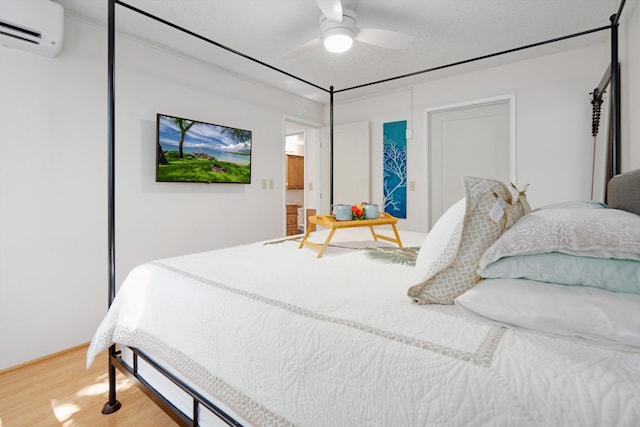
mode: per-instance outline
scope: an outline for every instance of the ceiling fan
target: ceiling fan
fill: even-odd
[[[315,0],[322,13],[319,20],[321,32],[321,36],[313,39],[285,53],[281,58],[288,59],[297,56],[305,51],[323,43],[327,50],[334,53],[344,52],[350,49],[354,40],[368,44],[389,49],[399,50],[408,48],[413,40],[413,36],[404,33],[388,30],[373,28],[362,28],[357,26],[357,20],[355,10],[343,8],[340,0]]]

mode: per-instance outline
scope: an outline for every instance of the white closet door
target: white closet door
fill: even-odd
[[[368,121],[351,123],[334,126],[333,163],[333,204],[353,204],[370,201],[371,194],[370,171],[370,130]]]
[[[454,203],[464,197],[462,181],[463,175],[497,179],[508,183],[510,176],[511,140],[510,133],[510,108],[508,99],[500,102],[429,112],[429,125],[430,157],[430,226],[434,225],[438,218]]]

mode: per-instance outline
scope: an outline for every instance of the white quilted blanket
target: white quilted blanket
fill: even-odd
[[[137,267],[129,275],[93,339],[86,359],[90,365],[95,355],[116,342],[157,355],[190,380],[224,402],[253,425],[348,426],[640,426],[640,355],[508,328],[464,314],[457,306],[417,306],[405,295],[413,272],[410,266],[376,260],[365,247],[375,246],[367,229],[338,230],[333,245],[320,260],[310,248],[298,249],[298,241],[287,240],[268,244],[259,243],[162,260]],[[424,235],[402,232],[404,246],[419,246]],[[317,232],[312,240],[323,241],[324,232]],[[391,244],[375,242],[376,246],[394,248]]]

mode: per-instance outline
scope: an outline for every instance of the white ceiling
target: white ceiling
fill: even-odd
[[[336,91],[355,86],[432,68],[609,25],[609,17],[618,11],[621,0],[342,0],[343,6],[355,9],[358,16],[358,26],[406,32],[415,38],[408,50],[396,51],[356,42],[351,50],[342,54],[327,53],[321,45],[290,59],[281,58],[286,52],[320,35],[318,20],[321,12],[314,0],[125,0],[126,3],[326,89],[333,85]],[[118,30],[170,49],[214,63],[218,66],[325,103],[329,100],[327,94],[290,77],[198,40],[119,5],[116,9],[116,23]],[[378,86],[375,90],[410,84],[428,79],[601,42],[609,38],[609,30],[595,33],[487,59],[433,73],[427,73]],[[69,15],[107,23],[107,2],[103,0],[54,0],[63,5]],[[336,97],[359,96],[374,89],[370,87],[336,94]],[[621,20],[635,8],[638,0],[626,0]]]

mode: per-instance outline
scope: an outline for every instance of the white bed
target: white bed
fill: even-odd
[[[94,338],[88,353],[88,362],[114,343],[139,349],[188,382],[214,402],[220,403],[240,425],[355,426],[414,426],[437,425],[466,426],[631,426],[640,423],[640,346],[615,340],[572,337],[510,325],[474,314],[460,305],[416,305],[407,296],[407,289],[416,276],[412,263],[426,235],[401,231],[404,251],[388,243],[371,241],[369,229],[339,229],[323,258],[317,259],[314,250],[298,249],[299,238],[257,243],[156,261],[136,267],[128,276]],[[528,283],[522,279],[490,279],[468,291],[482,290],[485,284]],[[640,318],[640,295],[624,294],[635,315]],[[200,425],[214,425],[214,417],[201,417]],[[310,237],[322,242],[326,231],[317,231]],[[189,410],[189,401],[180,404]]]

